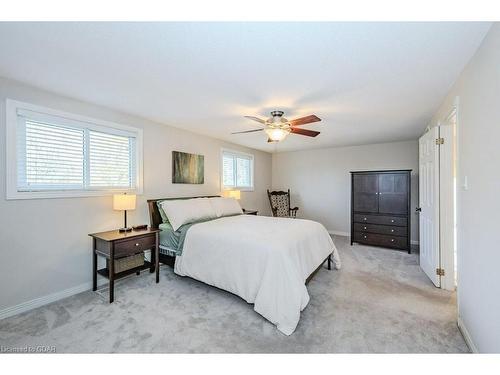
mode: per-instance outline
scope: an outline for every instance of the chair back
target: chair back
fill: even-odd
[[[269,200],[272,212],[274,217],[290,217],[290,190],[287,191],[271,191],[267,190]]]

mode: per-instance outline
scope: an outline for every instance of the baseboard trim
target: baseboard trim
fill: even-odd
[[[4,319],[45,305],[92,289],[92,282],[88,282],[74,287],[37,298],[21,303],[17,305],[5,308],[0,311],[0,319]],[[98,281],[98,286],[103,286],[101,285],[107,284],[107,280],[102,279]]]
[[[332,230],[328,230],[328,233],[332,235],[336,235],[349,237],[350,235],[350,233],[341,231]]]
[[[467,330],[466,326],[460,316],[458,316],[457,323],[459,329],[467,345],[473,354],[474,353],[479,353],[479,352],[470,335],[468,330]]]

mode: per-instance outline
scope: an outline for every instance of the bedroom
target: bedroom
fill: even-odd
[[[491,171],[499,160],[497,142],[500,26],[497,22],[230,22],[0,22],[0,237],[2,241],[0,284],[0,344],[4,353],[36,350],[63,353],[496,353],[500,352],[500,330],[495,246],[498,179]],[[441,170],[426,169],[426,162],[435,156]],[[429,138],[434,154],[422,150]]]

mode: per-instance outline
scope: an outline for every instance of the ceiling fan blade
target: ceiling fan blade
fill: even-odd
[[[247,133],[256,132],[264,130],[264,128],[260,128],[262,129],[258,129],[243,131],[230,133],[233,134],[238,134]]]
[[[321,119],[315,115],[310,115],[308,116],[307,116],[299,118],[292,120],[289,121],[290,126],[298,126],[316,122],[321,121]]]
[[[317,131],[315,131],[305,129],[295,128],[291,128],[291,133],[307,136],[311,137],[315,137],[321,133]]]
[[[265,120],[259,118],[254,116],[244,116],[244,117],[254,121],[256,121],[260,123],[265,124]]]

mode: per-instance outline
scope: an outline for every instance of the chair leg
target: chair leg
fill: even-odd
[[[328,257],[328,270],[331,270],[331,253]]]

